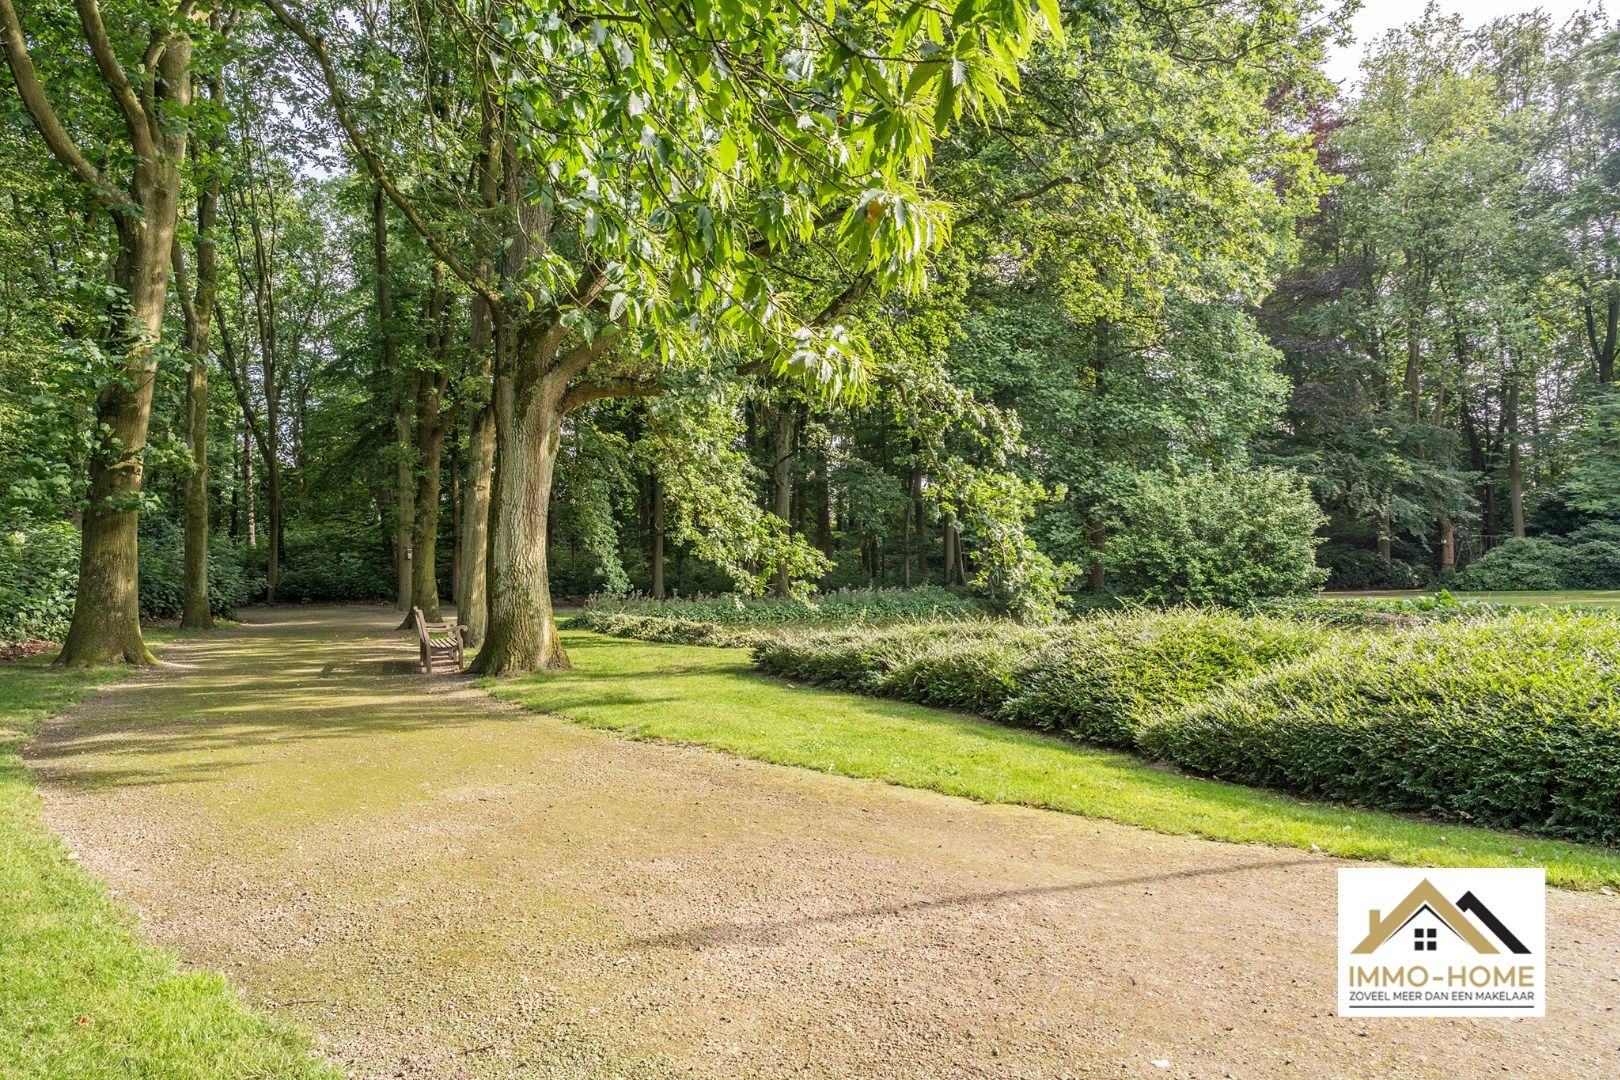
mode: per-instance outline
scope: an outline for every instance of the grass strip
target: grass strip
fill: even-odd
[[[986,802],[1020,804],[1106,819],[1163,833],[1318,850],[1334,856],[1428,866],[1544,866],[1550,883],[1577,889],[1620,884],[1620,851],[1441,823],[1326,803],[1180,774],[1134,758],[948,711],[788,684],[751,672],[746,650],[650,643],[570,630],[562,633],[575,670],[479,684],[500,698],[624,735],[705,746],[754,759],[930,790]]]
[[[129,674],[128,669],[53,670],[44,659],[0,663],[0,1034],[0,1077],[96,1080],[142,1076],[170,1080],[261,1077],[279,1080],[332,1080],[342,1074],[316,1056],[305,1036],[246,1007],[225,978],[211,973],[182,971],[172,953],[141,942],[129,913],[109,898],[102,882],[73,862],[63,844],[41,823],[39,798],[18,752],[46,718],[67,708],[97,688]]]

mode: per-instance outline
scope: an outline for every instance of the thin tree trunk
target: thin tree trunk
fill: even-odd
[[[186,332],[186,348],[191,358],[186,399],[188,438],[194,465],[186,481],[184,513],[184,586],[181,628],[203,630],[214,627],[208,584],[209,501],[208,418],[208,363],[211,322],[217,289],[217,266],[213,235],[219,189],[217,180],[200,191],[197,209],[196,292],[188,297],[184,258],[178,244],[174,249],[175,287],[181,295]],[[213,94],[217,101],[220,92],[216,81]]]
[[[495,429],[493,410],[487,406],[474,416],[469,437],[467,456],[467,473],[462,496],[462,582],[458,609],[460,622],[468,626],[467,641],[472,648],[482,643],[487,626],[487,568],[491,486],[495,463]]]
[[[411,602],[432,622],[441,618],[436,566],[436,548],[441,480],[441,459],[445,427],[436,419],[427,421],[428,406],[424,406],[418,420],[419,437],[418,446],[419,459],[412,541],[413,554],[412,563]],[[438,395],[434,392],[431,397],[433,411],[437,412]]]
[[[1392,525],[1390,504],[1387,498],[1381,506],[1378,540],[1378,553],[1381,563],[1388,568],[1392,563]]]
[[[796,431],[797,409],[790,403],[784,402],[777,410],[773,444],[773,514],[783,523],[784,529],[791,530],[792,499],[794,483],[794,443]],[[777,595],[786,596],[790,588],[788,564],[784,561],[777,571],[774,589]]]
[[[825,558],[831,559],[833,552],[833,531],[831,491],[829,477],[829,464],[824,435],[818,442],[815,467],[816,473],[816,488],[818,503],[817,530],[817,546]]]
[[[385,195],[380,185],[374,189],[372,204],[372,235],[376,280],[376,299],[382,370],[395,378],[395,432],[395,556],[397,576],[396,608],[407,612],[412,605],[412,535],[414,527],[414,485],[412,472],[410,411],[414,408],[415,394],[400,366],[394,331]]]
[[[258,545],[255,504],[254,479],[252,461],[251,435],[244,417],[243,443],[242,447],[243,463],[242,475],[243,483],[243,501],[245,512],[245,525],[247,541],[250,548],[256,550]]]
[[[1510,374],[1510,382],[1505,398],[1505,426],[1508,445],[1509,490],[1513,535],[1518,538],[1524,538],[1526,534],[1521,454],[1518,430],[1518,407],[1519,389],[1517,377]]]
[[[654,598],[661,599],[665,597],[664,565],[665,561],[665,512],[663,484],[655,473],[651,479],[650,510],[651,558],[651,593]]]
[[[944,583],[947,587],[953,584],[953,580],[956,570],[956,550],[954,544],[954,525],[948,520],[943,527],[944,565]]]

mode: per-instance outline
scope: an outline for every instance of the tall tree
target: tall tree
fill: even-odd
[[[98,90],[112,99],[123,125],[124,139],[109,163],[99,166],[64,125],[36,69],[26,30],[11,0],[0,0],[0,38],[17,92],[48,149],[113,219],[119,245],[112,282],[118,290],[116,336],[107,343],[119,360],[95,407],[98,429],[105,433],[91,458],[78,583],[72,622],[58,664],[153,663],[139,624],[137,535],[143,464],[188,138],[186,114],[192,100],[192,34],[205,21],[207,5],[186,2],[121,4],[112,30],[97,0],[76,0],[78,34],[72,45],[93,57]],[[76,60],[59,57],[64,84],[82,81]]]

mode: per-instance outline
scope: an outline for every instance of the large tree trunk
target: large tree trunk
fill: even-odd
[[[561,441],[563,384],[554,378],[522,378],[507,371],[496,376],[493,402],[496,419],[496,469],[493,485],[487,574],[488,620],[484,641],[471,667],[474,673],[493,675],[524,673],[540,669],[564,670],[571,666],[559,638],[553,615],[548,574],[548,522],[554,471]]]
[[[491,491],[496,445],[493,409],[485,407],[474,417],[469,436],[466,473],[462,496],[461,553],[462,578],[458,603],[459,620],[468,627],[466,638],[470,648],[482,643],[487,627],[487,581],[488,535]]]
[[[112,160],[134,151],[128,190],[115,192],[96,164],[84,157],[58,120],[34,70],[27,39],[11,3],[0,4],[0,39],[15,89],[49,150],[111,214],[116,225],[119,248],[113,278],[119,294],[110,344],[122,358],[118,375],[99,395],[96,410],[98,439],[89,461],[89,503],[83,515],[80,569],[72,621],[56,664],[154,663],[140,632],[138,584],[138,499],[142,485],[142,454],[147,438],[181,186],[180,165],[186,154],[187,131],[168,117],[186,115],[191,103],[191,38],[181,29],[165,38],[146,105],[137,99],[98,15],[91,19],[81,7],[79,21],[105,84],[112,88],[129,136],[127,145],[106,147]],[[154,124],[148,110],[163,110],[164,124]]]
[[[121,375],[101,392],[96,411],[97,426],[107,436],[89,464],[89,503],[84,513],[79,577],[70,629],[55,663],[78,666],[114,663],[148,664],[156,662],[142,640],[138,598],[138,513],[135,507],[142,485],[142,453],[147,437],[156,371],[156,348],[164,316],[178,193],[178,178],[167,192],[148,190],[142,204],[149,209],[146,223],[119,221],[120,252],[114,280],[126,305]]]

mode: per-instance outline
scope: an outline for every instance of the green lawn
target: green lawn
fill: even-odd
[[[1312,849],[1345,857],[1437,866],[1544,866],[1552,883],[1583,888],[1620,884],[1620,851],[1430,822],[1320,803],[1173,773],[1137,759],[954,713],[901,703],[790,685],[752,673],[744,650],[657,644],[565,630],[562,637],[577,668],[570,672],[481,683],[498,697],[628,735],[704,745],[752,758],[994,802],[1021,804],[1104,818],[1161,832]]]
[[[69,860],[64,846],[39,823],[39,801],[17,752],[44,718],[77,702],[84,694],[128,672],[115,670],[54,671],[42,661],[0,663],[0,1077],[88,1080],[139,1077],[168,1080],[187,1078],[337,1078],[340,1074],[316,1059],[303,1037],[246,1009],[228,983],[218,975],[182,972],[171,954],[139,942],[129,916],[107,896],[100,882]]]

